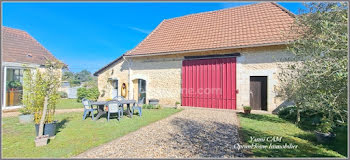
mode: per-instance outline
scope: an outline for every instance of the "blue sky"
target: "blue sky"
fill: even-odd
[[[59,59],[66,63],[72,72],[77,72],[84,69],[94,72],[121,55],[127,51],[133,48],[147,36],[162,20],[194,13],[216,10],[255,3],[251,2],[212,3],[208,2],[194,3],[147,3],[143,2],[125,3],[120,2],[98,3],[52,3],[36,3],[2,2],[2,25],[27,31],[31,35]],[[285,2],[278,3],[292,12],[297,14],[299,8],[304,6],[298,2]]]

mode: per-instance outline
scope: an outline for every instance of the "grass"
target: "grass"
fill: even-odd
[[[56,109],[68,109],[83,108],[83,107],[82,103],[78,102],[77,103],[77,99],[60,99],[57,104]]]
[[[115,119],[111,119],[108,123],[105,117],[101,117],[98,121],[92,121],[90,117],[82,121],[82,113],[78,112],[58,114],[54,118],[58,120],[57,131],[55,139],[49,141],[48,145],[40,147],[35,147],[34,141],[35,133],[34,123],[28,124],[20,124],[18,121],[18,117],[3,118],[2,127],[2,154],[3,158],[14,158],[18,157],[35,158],[65,158],[77,155],[89,149],[100,145],[139,129],[140,128],[154,122],[169,116],[182,110],[179,109],[165,108],[163,109],[144,109],[142,117],[136,115],[131,118],[124,116],[119,122]]]
[[[243,139],[245,145],[249,145],[253,144],[262,145],[268,145],[271,143],[275,145],[282,145],[286,143],[291,144],[299,146],[295,149],[261,149],[253,148],[249,150],[245,150],[250,156],[255,157],[341,157],[343,158],[347,156],[347,139],[346,133],[342,135],[337,135],[336,139],[333,143],[329,144],[318,144],[315,135],[311,132],[302,130],[292,123],[284,120],[275,115],[242,114],[238,114],[240,121],[241,128],[240,133]],[[255,142],[251,141],[251,137],[261,138],[268,137],[282,137],[281,142]]]

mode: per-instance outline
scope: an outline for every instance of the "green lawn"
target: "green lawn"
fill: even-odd
[[[82,103],[78,102],[77,103],[77,99],[60,99],[57,104],[56,109],[68,109],[79,108],[83,108],[83,107]]]
[[[272,144],[277,145],[282,145],[286,143],[291,144],[299,146],[295,149],[260,149],[254,148],[249,150],[245,150],[249,156],[256,157],[346,157],[347,151],[347,139],[346,133],[342,135],[337,134],[337,139],[331,144],[324,145],[316,143],[316,138],[312,132],[304,131],[300,129],[295,125],[291,123],[279,118],[275,115],[262,115],[252,114],[248,115],[242,114],[238,114],[240,121],[241,128],[240,133],[242,137],[245,144],[269,145],[271,142],[252,142],[251,137],[261,138],[266,137],[282,137],[281,142],[272,142]]]
[[[100,145],[127,134],[151,123],[169,116],[177,112],[181,111],[181,109],[166,108],[162,109],[143,109],[143,113],[142,118],[136,115],[131,118],[124,116],[119,122],[115,119],[111,119],[108,123],[105,117],[101,117],[98,121],[92,121],[90,117],[82,121],[82,113],[78,112],[59,114],[55,116],[59,123],[57,129],[57,133],[55,139],[49,141],[48,145],[40,147],[35,147],[34,141],[35,133],[34,123],[28,124],[20,124],[18,121],[18,117],[3,118],[2,127],[2,154],[3,158],[25,157],[30,158],[46,157],[49,158],[57,158],[72,157],[89,149]]]

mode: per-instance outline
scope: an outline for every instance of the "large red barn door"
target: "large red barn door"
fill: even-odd
[[[209,108],[232,109],[236,109],[236,58],[217,58],[213,59],[208,59],[186,60],[183,61],[182,70],[182,105],[185,106],[202,107]]]

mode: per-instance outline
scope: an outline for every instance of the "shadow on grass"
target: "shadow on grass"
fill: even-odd
[[[275,123],[283,123],[288,122],[284,120],[277,117],[275,117],[259,114],[252,114],[236,113],[240,115],[239,116],[246,118],[247,118],[259,121],[267,121]]]
[[[244,156],[238,150],[234,148],[235,143],[239,143],[237,130],[237,126],[228,123],[212,122],[200,122],[192,120],[181,118],[176,118],[171,121],[171,125],[173,125],[180,130],[180,132],[171,134],[171,138],[166,141],[165,144],[174,144],[172,148],[180,152],[180,154],[184,151],[189,157],[221,157],[219,158],[228,157],[239,157]],[[164,143],[160,142],[161,143],[157,143],[161,145]],[[188,155],[189,151],[191,155]]]
[[[71,117],[67,117],[65,118],[58,123],[56,125],[56,134],[62,131],[62,129],[64,129],[66,125],[66,123],[70,121]]]
[[[334,140],[328,143],[324,143],[322,144],[316,141],[318,140],[313,132],[309,132],[308,134],[296,134],[295,136],[302,139],[306,139],[315,145],[319,145],[326,148],[330,150],[333,150],[346,157],[347,157],[348,146],[346,142],[347,142],[347,130],[335,130],[336,134],[336,136]]]

